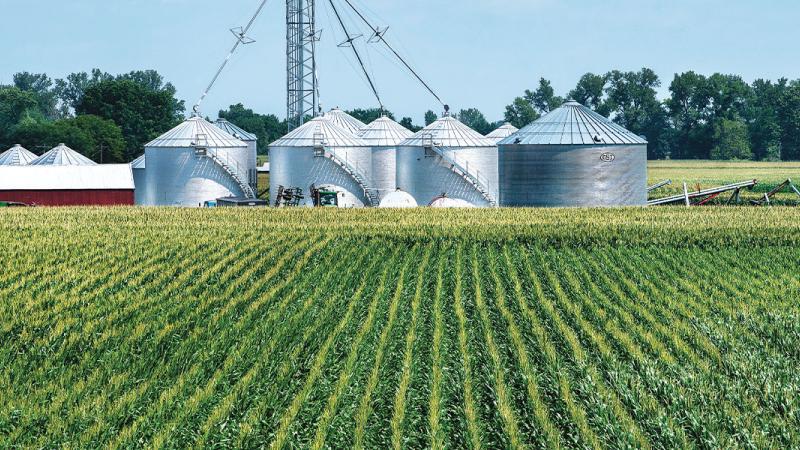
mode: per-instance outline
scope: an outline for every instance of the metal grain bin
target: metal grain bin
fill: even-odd
[[[337,126],[346,130],[356,136],[360,130],[366,126],[364,123],[340,109],[337,107],[324,114],[324,117]]]
[[[413,133],[388,117],[382,116],[363,128],[356,134],[372,148],[372,177],[374,187],[377,191],[379,199],[383,200],[386,196],[396,191],[397,186],[396,171],[396,162],[397,146],[403,141],[411,137]]]
[[[645,205],[647,201],[647,141],[575,101],[568,102],[499,143],[500,205],[514,207],[534,206],[555,207],[633,206]]]
[[[312,206],[311,188],[322,189],[339,193],[338,206],[345,207],[377,206],[379,201],[375,190],[372,186],[372,154],[371,149],[366,142],[328,120],[327,116],[314,118],[270,145],[270,204],[275,205],[281,186],[286,189],[301,189],[304,196],[304,206]]]
[[[251,133],[228,121],[220,118],[214,124],[221,129],[230,135],[246,143],[248,148],[248,154],[249,160],[246,171],[247,175],[247,180],[254,192],[258,190],[257,182],[258,182],[257,170],[258,138],[255,134]]]
[[[0,154],[0,166],[14,166],[27,165],[38,157],[35,154],[22,147],[20,144],[16,144],[14,147]]]
[[[399,188],[411,194],[420,205],[428,205],[434,200],[444,195],[450,198],[463,200],[477,206],[496,206],[498,194],[497,148],[493,142],[452,117],[446,116],[434,122],[399,145],[397,153],[397,180]]]
[[[188,119],[173,129],[145,145],[146,170],[145,177],[146,192],[143,205],[156,205],[197,207],[221,197],[235,196],[251,197],[255,196],[247,181],[247,169],[251,163],[251,156],[247,144],[223,131],[204,119],[196,116]]]
[[[69,166],[73,165],[78,166],[89,166],[98,165],[94,161],[68,147],[65,144],[62,143],[30,162],[29,165],[62,166]]]
[[[490,133],[485,136],[496,143],[519,131],[519,129],[508,123],[506,123]]]
[[[147,184],[145,179],[146,171],[146,159],[144,154],[143,154],[130,163],[134,181],[135,189],[135,199],[134,203],[137,205],[143,205],[147,196]]]

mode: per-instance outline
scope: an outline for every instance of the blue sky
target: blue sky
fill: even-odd
[[[590,0],[355,0],[356,4],[369,6],[369,16],[379,24],[391,26],[387,39],[395,43],[453,109],[479,107],[491,121],[501,119],[505,105],[527,88],[534,88],[540,76],[549,78],[559,94],[567,92],[584,72],[603,73],[611,69],[636,70],[647,65],[662,77],[664,95],[674,73],[689,70],[741,74],[748,82],[758,78],[800,78],[799,26],[800,2],[784,0],[761,2],[753,0]],[[228,28],[244,25],[260,0],[0,0],[4,28],[0,58],[0,83],[8,83],[16,71],[45,72],[54,77],[98,67],[112,73],[149,68],[158,70],[178,88],[178,95],[193,105],[233,42]],[[258,111],[285,116],[285,49],[284,0],[271,0],[250,34],[257,42],[241,49],[204,104],[203,113],[213,117],[220,108],[239,101]],[[323,31],[319,61],[323,105],[349,108],[376,105],[364,80],[353,68],[352,56],[336,46],[343,36],[332,21],[327,0],[319,0],[318,22]],[[426,109],[441,110],[435,100],[373,45],[364,51],[386,105],[398,115],[411,116],[419,123]]]

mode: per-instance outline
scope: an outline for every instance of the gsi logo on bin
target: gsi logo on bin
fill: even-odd
[[[607,152],[600,155],[600,160],[603,162],[612,162],[615,160],[615,156],[613,153]]]

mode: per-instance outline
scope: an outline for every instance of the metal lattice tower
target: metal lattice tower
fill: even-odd
[[[287,119],[289,132],[303,124],[305,116],[314,116],[318,109],[318,89],[317,85],[315,52],[318,36],[315,25],[315,0],[286,0],[287,8],[287,110]]]

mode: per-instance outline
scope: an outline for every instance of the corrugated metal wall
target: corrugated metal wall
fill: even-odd
[[[581,145],[501,145],[499,150],[500,206],[517,207],[582,207],[605,206],[641,206],[647,203],[647,158],[646,145],[589,146]]]

